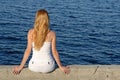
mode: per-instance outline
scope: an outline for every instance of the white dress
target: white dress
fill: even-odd
[[[32,57],[29,62],[28,68],[32,71],[36,72],[40,72],[45,73],[53,71],[55,68],[55,62],[52,56],[51,51],[51,42],[44,42],[44,43],[40,50],[38,51],[34,49],[34,43],[32,44],[33,46],[33,52]]]

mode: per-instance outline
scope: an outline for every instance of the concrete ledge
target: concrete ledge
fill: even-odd
[[[66,75],[58,69],[57,68],[54,72],[45,74],[41,73],[36,73],[29,70],[27,69],[29,68],[24,68],[22,72],[18,75],[14,75],[12,72],[13,66],[7,66],[1,65],[0,68],[0,80],[120,80],[120,65],[72,65],[70,66],[71,70],[71,73],[67,75]]]

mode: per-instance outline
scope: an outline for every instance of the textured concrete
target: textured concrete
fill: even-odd
[[[27,69],[29,68],[24,68],[22,72],[18,75],[14,75],[12,72],[13,66],[8,66],[0,65],[0,80],[120,80],[120,66],[118,65],[72,65],[70,66],[71,70],[71,73],[67,75],[66,75],[58,69],[57,69],[54,71],[50,73],[45,74],[41,73],[36,73],[29,70]]]

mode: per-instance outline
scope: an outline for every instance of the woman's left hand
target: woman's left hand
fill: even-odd
[[[66,74],[69,74],[70,72],[70,67],[66,66],[63,66],[59,68]]]

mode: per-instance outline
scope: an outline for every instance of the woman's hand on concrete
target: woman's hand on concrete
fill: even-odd
[[[59,68],[66,74],[69,74],[70,72],[70,67],[66,66],[63,66]]]
[[[15,66],[13,69],[13,74],[15,74],[16,75],[21,73],[19,72],[21,72],[23,68],[19,66]]]

